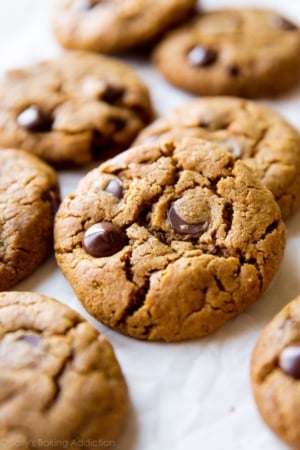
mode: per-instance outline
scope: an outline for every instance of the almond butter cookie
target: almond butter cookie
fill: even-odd
[[[74,311],[65,305],[53,299],[40,294],[27,292],[1,292],[0,297],[0,354],[0,449],[50,449],[59,450],[63,448],[82,449],[114,447],[117,439],[125,424],[128,407],[128,401],[126,384],[111,346],[107,339]]]
[[[55,224],[55,246],[57,262],[79,298],[90,314],[111,327],[140,339],[175,341],[208,335],[260,297],[270,283],[280,264],[285,246],[285,228],[279,208],[270,191],[256,179],[246,165],[212,142],[190,138],[180,142],[172,141],[135,147],[99,166],[84,177],[74,193],[65,198],[58,211]]]
[[[182,89],[200,95],[233,95],[251,98],[273,96],[282,93],[294,86],[300,79],[300,30],[298,26],[275,12],[259,9],[225,9],[209,11],[199,15],[190,22],[172,32],[159,44],[154,52],[154,62],[157,68],[169,82]]]

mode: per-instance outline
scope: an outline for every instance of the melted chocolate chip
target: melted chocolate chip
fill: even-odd
[[[125,91],[124,90],[123,88],[111,85],[108,84],[105,90],[101,96],[101,100],[102,100],[108,103],[113,104],[122,99],[123,96]]]
[[[106,151],[110,151],[114,146],[115,145],[113,140],[111,137],[103,135],[100,131],[96,130],[93,131],[93,136],[91,142],[91,151],[94,159],[98,160],[99,159],[103,156]]]
[[[228,151],[237,159],[241,157],[242,153],[242,148],[241,144],[237,139],[233,138],[227,138],[229,139],[224,139],[224,140],[220,142],[221,146],[226,148],[225,149]]]
[[[227,71],[230,76],[234,78],[240,76],[240,70],[238,66],[234,65],[227,67]]]
[[[121,118],[117,117],[111,117],[109,120],[109,122],[113,124],[115,131],[121,131],[126,125],[125,121]]]
[[[53,120],[48,114],[41,110],[39,106],[35,105],[31,105],[20,113],[17,118],[17,121],[20,126],[32,132],[45,132],[50,131],[52,126]]]
[[[300,343],[294,343],[283,349],[279,356],[279,366],[284,373],[289,376],[296,379],[300,379]]]
[[[117,180],[113,179],[108,183],[108,184],[105,189],[105,191],[115,196],[116,198],[121,199],[123,198],[123,187]]]
[[[198,45],[193,48],[188,54],[188,58],[190,65],[197,67],[206,67],[211,65],[217,61],[218,55],[217,53],[214,49],[206,47],[202,45]]]
[[[121,228],[117,225],[111,222],[104,221],[95,224],[88,228],[84,234],[82,242],[83,247],[88,254],[95,257],[103,257],[110,256],[118,252],[124,247],[126,238],[125,234]]]
[[[33,334],[24,334],[17,340],[22,341],[23,341],[28,343],[34,347],[37,347],[40,343],[40,338],[37,336]]]
[[[274,16],[272,21],[274,26],[277,28],[288,31],[293,31],[298,29],[298,27],[293,23],[285,18],[284,18],[280,16]]]
[[[195,223],[188,223],[181,218],[177,213],[175,210],[174,204],[173,206],[172,204],[167,213],[167,217],[170,224],[172,228],[180,234],[195,234],[206,231],[208,225],[207,222]]]

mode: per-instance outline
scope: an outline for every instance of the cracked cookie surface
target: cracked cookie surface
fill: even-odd
[[[231,152],[236,159],[241,159],[268,188],[273,194],[280,207],[284,220],[292,215],[300,204],[300,134],[284,118],[264,105],[247,100],[229,97],[213,97],[192,100],[182,106],[178,107],[165,116],[158,119],[141,131],[134,143],[136,145],[169,138],[180,139],[184,136],[193,136],[216,142],[225,149]]]
[[[200,15],[191,22],[172,32],[158,45],[154,52],[154,62],[157,68],[167,80],[179,88],[200,95],[233,95],[252,98],[277,95],[289,89],[299,81],[300,75],[300,61],[298,56],[300,51],[300,30],[298,26],[274,12],[257,9],[226,9],[207,12]]]
[[[254,396],[261,415],[270,428],[293,449],[300,450],[300,432],[299,428],[300,412],[300,297],[298,296],[284,307],[271,321],[261,333],[252,354],[251,363],[251,377]]]
[[[0,405],[0,447],[4,450],[22,449],[51,448],[57,450],[62,448],[62,442],[67,443],[70,448],[103,448],[104,441],[115,440],[123,428],[127,411],[127,390],[125,382],[112,348],[107,339],[74,311],[53,299],[36,293],[22,292],[1,292],[0,297]]]
[[[63,201],[56,217],[55,228],[55,246],[57,262],[85,307],[95,317],[113,328],[141,339],[174,341],[206,335],[243,310],[264,292],[279,267],[285,244],[285,229],[278,206],[269,190],[253,178],[249,169],[240,161],[235,161],[231,154],[220,149],[216,144],[199,139],[188,139],[178,143],[172,141],[135,147],[101,165],[82,179],[75,193],[70,195]]]
[[[55,11],[53,22],[54,33],[59,42],[66,48],[96,51],[104,53],[113,53],[133,49],[152,42],[170,27],[183,21],[195,11],[196,0],[164,0],[160,1],[146,0],[60,0]]]
[[[60,201],[58,181],[55,171],[49,166],[34,156],[23,151],[11,149],[1,150],[0,149],[0,290],[7,290],[32,273],[38,266],[53,250],[53,230],[54,216]]]
[[[0,84],[0,146],[19,148],[31,152],[57,166],[79,166],[95,160],[103,160],[128,147],[137,134],[152,119],[152,110],[148,90],[131,68],[123,63],[105,56],[81,52],[70,52],[56,59],[39,62],[27,67],[8,71]]]

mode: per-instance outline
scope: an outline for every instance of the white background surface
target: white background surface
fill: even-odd
[[[140,342],[117,333],[97,323],[85,314],[68,283],[57,268],[54,258],[50,258],[30,278],[16,286],[15,290],[29,290],[52,296],[68,304],[79,311],[108,336],[112,343],[128,383],[132,406],[127,429],[117,447],[118,450],[281,450],[287,449],[267,428],[259,417],[252,397],[249,379],[249,358],[260,330],[283,305],[300,293],[300,211],[288,221],[288,243],[283,263],[275,280],[266,294],[243,314],[209,337],[184,343],[166,344]],[[61,50],[51,34],[50,23],[54,0],[0,0],[0,71],[57,55]],[[158,114],[162,114],[192,97],[168,85],[147,63],[132,59],[128,61],[140,74],[151,90],[152,99]],[[294,0],[225,1],[219,0],[202,0],[203,8],[253,5],[270,8],[282,13],[300,24],[300,1]],[[274,101],[264,101],[280,112],[300,130],[300,86],[288,95]],[[73,190],[85,170],[60,172],[62,197]]]

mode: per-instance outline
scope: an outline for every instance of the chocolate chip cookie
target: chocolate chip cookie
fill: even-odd
[[[130,50],[150,43],[169,28],[183,21],[195,11],[196,0],[118,0],[60,0],[57,4],[53,22],[54,33],[59,42],[65,47],[71,49],[90,50],[105,53],[112,53]]]
[[[105,159],[115,153],[125,149],[132,141],[138,132],[153,118],[148,90],[131,68],[123,63],[105,56],[80,52],[69,52],[55,60],[40,62],[23,69],[9,71],[0,85],[0,147],[20,148],[33,153],[57,166],[83,165],[93,160]]]
[[[53,231],[54,215],[59,204],[59,190],[57,177],[54,170],[35,156],[19,150],[8,149],[4,150],[0,149],[0,290],[7,290],[24,278],[30,275],[38,266],[53,250]]]
[[[271,191],[279,205],[284,219],[290,217],[300,205],[300,134],[284,118],[270,109],[258,103],[252,101],[229,97],[210,97],[190,101],[186,104],[175,109],[163,118],[158,119],[143,130],[137,138],[134,144],[140,144],[169,138],[178,139],[188,135],[214,141],[233,154],[236,159],[241,159]]]
[[[300,450],[300,431],[299,427],[300,413],[300,297],[297,297],[283,308],[264,329],[258,340],[252,355],[251,370],[253,392],[259,410],[263,418],[268,425],[279,437],[285,441],[294,449]]]
[[[96,318],[113,328],[139,339],[175,341],[203,336],[214,331],[229,319],[242,311],[265,291],[279,266],[285,246],[285,229],[278,206],[269,190],[253,177],[250,170],[241,162],[212,142],[190,138],[180,142],[172,141],[135,147],[102,164],[83,178],[75,193],[66,197],[58,211],[55,226],[55,246],[57,262],[85,307]]]
[[[111,346],[105,337],[97,332],[89,323],[65,305],[45,296],[36,293],[22,292],[1,292],[0,297],[0,320],[1,324],[0,337],[0,443],[1,449],[46,449],[50,447],[56,450],[63,448],[86,449],[94,448],[99,449],[106,447],[108,443],[113,446],[125,423],[128,402],[126,384]]]
[[[202,95],[233,95],[251,98],[277,95],[291,88],[300,80],[300,30],[298,26],[290,21],[274,12],[257,9],[226,9],[207,12],[198,16],[191,22],[168,35],[157,47],[154,53],[154,62],[158,70],[173,84],[181,89]]]

